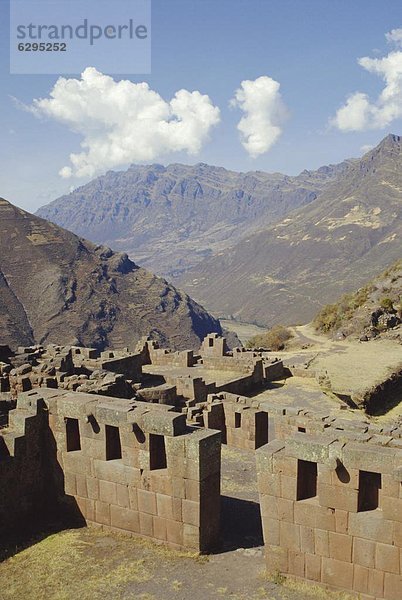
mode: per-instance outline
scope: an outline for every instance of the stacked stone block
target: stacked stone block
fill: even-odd
[[[0,531],[1,535],[21,530],[28,530],[32,522],[38,523],[40,518],[46,514],[52,499],[52,494],[47,485],[47,450],[44,444],[43,432],[46,426],[46,415],[43,410],[43,402],[36,396],[31,399],[27,398],[18,408],[10,411],[8,427],[0,431],[0,483],[1,487],[0,502]]]
[[[229,393],[223,393],[216,395],[212,394],[208,396],[208,400],[203,411],[203,423],[206,428],[219,429],[222,433],[222,441],[229,446],[241,449],[254,450],[267,443],[269,436],[269,422],[268,413],[265,411],[253,406],[252,402],[249,398]]]
[[[207,334],[202,343],[200,352],[203,358],[204,359],[208,357],[213,357],[217,358],[225,356],[228,352],[228,348],[226,342],[226,338],[222,337],[215,333]]]
[[[161,349],[156,341],[149,341],[147,344],[150,361],[153,365],[162,366],[183,367],[185,368],[194,366],[197,362],[198,358],[194,356],[193,350],[175,351],[175,352],[168,349]]]
[[[57,442],[58,460],[64,474],[64,490],[70,504],[76,504],[87,523],[143,536],[177,547],[203,551],[209,550],[217,543],[219,534],[220,478],[220,432],[188,429],[184,415],[171,412],[168,407],[137,402],[76,393],[58,396],[57,404],[49,404],[51,430]],[[69,446],[68,423],[74,423],[76,445]]]
[[[10,388],[9,373],[11,371],[12,367],[8,363],[0,362],[0,393],[6,393],[10,392]]]
[[[376,599],[397,600],[401,598],[402,580],[401,564],[402,552],[402,445],[400,437],[392,439],[384,435],[371,436],[369,440],[356,442],[334,430],[327,434],[312,436],[299,433],[285,441],[276,440],[257,450],[257,468],[267,567],[270,572],[277,571],[331,587],[357,593],[361,600]]]

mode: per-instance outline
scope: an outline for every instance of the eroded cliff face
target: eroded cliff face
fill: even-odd
[[[126,346],[132,347],[142,335],[151,335],[162,343],[178,349],[199,347],[201,339],[210,331],[221,332],[220,324],[189,297],[172,286],[133,263],[126,254],[114,253],[109,248],[94,245],[55,225],[15,207],[4,199],[0,199],[0,339],[11,345],[50,342],[91,346],[100,348]]]

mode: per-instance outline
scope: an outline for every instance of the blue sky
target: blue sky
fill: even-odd
[[[138,82],[145,81],[166,100],[170,100],[179,89],[196,90],[208,95],[212,103],[221,110],[221,121],[211,129],[209,139],[196,156],[180,152],[163,153],[150,162],[184,162],[189,163],[204,162],[242,171],[256,170],[277,171],[293,174],[362,154],[361,147],[376,144],[388,133],[402,134],[402,121],[399,116],[383,126],[381,121],[368,120],[366,126],[355,132],[327,126],[329,121],[351,93],[365,92],[373,102],[384,87],[382,79],[356,63],[359,57],[383,57],[391,51],[384,36],[388,31],[402,27],[402,4],[394,0],[236,0],[152,0],[152,75],[113,77]],[[58,76],[9,75],[8,22],[8,1],[0,0],[0,114],[2,135],[0,141],[0,195],[31,211],[75,187],[84,183],[89,179],[62,179],[58,173],[67,164],[70,153],[79,152],[82,137],[55,119],[37,119],[32,113],[19,109],[12,96],[29,106],[35,98],[47,98]],[[240,142],[237,125],[242,115],[240,108],[229,108],[229,102],[243,80],[254,80],[265,75],[280,83],[280,92],[289,116],[281,126],[281,135],[268,151],[252,158]]]

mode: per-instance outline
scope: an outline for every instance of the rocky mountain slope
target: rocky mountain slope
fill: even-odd
[[[313,324],[317,331],[330,334],[341,339],[348,336],[360,336],[362,341],[379,337],[389,337],[402,341],[402,260],[401,258],[368,283],[355,292],[343,295],[337,302],[324,306],[314,319]]]
[[[199,347],[200,341],[208,332],[221,332],[220,324],[185,294],[180,292],[166,282],[134,264],[125,254],[116,253],[103,246],[96,246],[55,225],[15,207],[4,199],[0,199],[0,343],[13,345],[39,343],[81,344],[101,348],[111,345],[115,347],[128,346],[132,348],[141,336],[151,333],[156,339],[177,349]]]
[[[349,170],[354,161],[346,161],[339,165],[323,167],[317,171],[305,171],[296,177],[258,172],[238,173],[202,164],[191,166],[176,164],[165,167],[160,165],[134,166],[124,172],[109,172],[105,175],[40,209],[37,214],[80,235],[84,235],[96,243],[105,243],[114,249],[127,252],[135,261],[157,273],[167,276],[176,275],[194,266],[207,257],[231,247],[243,237],[282,218],[290,211],[313,201],[328,182],[333,181],[338,174]]]
[[[231,251],[205,260],[194,269],[178,279],[180,285],[217,315],[232,315],[238,320],[270,326],[278,322],[286,324],[310,321],[323,304],[335,301],[341,293],[353,290],[362,285],[391,263],[400,258],[402,249],[402,142],[399,136],[389,135],[379,145],[338,175],[335,181],[326,186],[316,200],[290,214],[280,222],[240,241]]]

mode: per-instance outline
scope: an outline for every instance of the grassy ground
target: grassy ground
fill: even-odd
[[[39,600],[68,600],[78,597],[82,600],[95,600],[107,598],[119,599],[127,597],[127,590],[133,586],[139,589],[153,578],[157,567],[161,562],[182,560],[196,563],[205,559],[189,553],[174,552],[142,540],[104,533],[100,530],[83,528],[55,533],[33,544],[2,563],[0,567],[0,596],[2,600],[32,599]],[[143,600],[150,600],[155,597],[146,592],[140,592],[130,596]],[[179,584],[171,581],[172,589]]]
[[[133,539],[95,529],[82,529],[62,531],[40,540],[0,564],[0,600],[123,600],[199,600],[229,598],[233,600],[348,600],[350,595],[329,592],[317,587],[278,576],[266,577],[255,554],[242,550],[210,557],[200,557],[194,554],[176,552],[140,539]]]

